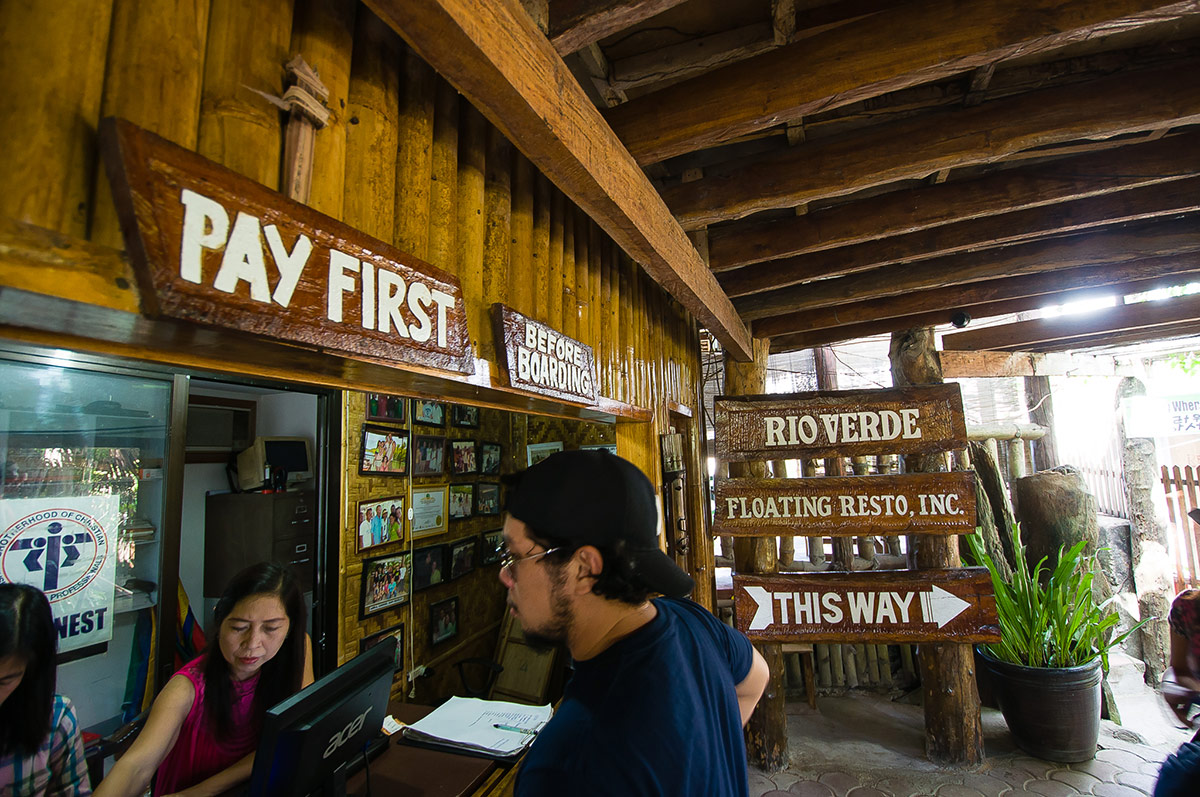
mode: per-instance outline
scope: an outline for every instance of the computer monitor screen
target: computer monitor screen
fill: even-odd
[[[250,797],[292,797],[336,793],[335,785],[349,763],[363,754],[365,745],[379,734],[387,708],[394,671],[394,648],[397,640],[391,638],[380,643],[267,711],[248,789]]]
[[[274,471],[285,472],[288,485],[309,481],[314,477],[311,445],[308,439],[303,437],[260,437],[256,438],[251,446],[240,453],[237,459],[239,483],[242,490],[256,490],[268,485]]]

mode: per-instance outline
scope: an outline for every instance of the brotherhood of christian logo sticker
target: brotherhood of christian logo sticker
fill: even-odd
[[[52,508],[32,513],[16,521],[0,533],[0,576],[4,582],[32,584],[42,589],[51,603],[63,600],[83,591],[99,574],[108,555],[109,547],[108,535],[100,522],[87,513],[67,508]]]

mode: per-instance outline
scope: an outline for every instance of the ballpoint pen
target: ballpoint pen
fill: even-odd
[[[529,729],[517,727],[499,723],[495,723],[493,727],[501,730],[532,735],[536,735],[538,731]]]

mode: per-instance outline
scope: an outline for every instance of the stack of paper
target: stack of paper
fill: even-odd
[[[407,739],[450,749],[498,757],[514,756],[528,746],[550,719],[552,712],[551,705],[531,706],[508,702],[472,698],[452,697],[447,702],[415,723],[404,727],[403,736]]]

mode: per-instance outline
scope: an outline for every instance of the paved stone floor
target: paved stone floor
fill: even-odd
[[[982,709],[986,761],[976,769],[942,768],[929,763],[924,754],[924,723],[922,707],[867,693],[854,693],[844,696],[819,698],[816,712],[803,703],[789,703],[789,764],[783,772],[769,773],[750,767],[750,797],[998,797],[1030,794],[1045,797],[1144,797],[1151,794],[1161,761],[1191,735],[1173,724],[1166,711],[1148,700],[1132,718],[1127,710],[1125,728],[1103,720],[1097,757],[1085,763],[1063,764],[1039,760],[1017,749],[998,710]]]

